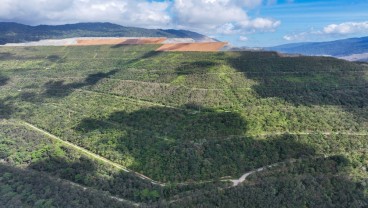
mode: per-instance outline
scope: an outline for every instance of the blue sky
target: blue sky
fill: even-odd
[[[248,40],[242,44],[236,36],[229,37],[224,38],[241,45],[258,46],[264,46],[281,44],[294,42],[309,41],[322,41],[339,39],[353,37],[368,36],[368,1],[364,0],[321,0],[317,1],[307,0],[296,0],[292,2],[280,1],[275,4],[262,6],[249,12],[249,16],[264,16],[273,18],[281,21],[280,25],[274,32],[260,33],[255,33],[246,35]],[[335,24],[341,27],[345,23],[359,23],[357,24],[351,24],[353,28],[348,32],[339,31],[333,32],[329,32],[323,31],[325,27]],[[349,28],[349,24],[345,24],[345,27]]]
[[[26,0],[0,0],[0,21],[13,21],[30,25],[47,24],[60,24],[82,22],[111,22],[126,26],[132,26],[150,28],[161,28],[186,29],[202,33],[220,40],[227,41],[237,46],[262,47],[288,43],[310,41],[325,41],[353,37],[368,36],[368,0],[319,0],[315,1],[307,0]]]

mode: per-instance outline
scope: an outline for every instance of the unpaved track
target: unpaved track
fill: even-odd
[[[248,172],[242,175],[239,179],[233,180],[228,180],[226,181],[231,181],[233,183],[233,187],[237,186],[246,180],[246,178],[255,173],[264,171],[265,170],[268,168],[271,168],[279,165],[282,163],[274,163],[276,164],[269,165],[265,167],[259,168],[255,170]]]
[[[81,147],[78,146],[70,142],[63,140],[62,139],[43,130],[27,122],[23,121],[22,122],[23,124],[28,127],[49,137],[50,138],[60,142],[67,146],[71,147],[95,159],[116,167],[116,168],[125,172],[134,174],[138,177],[142,179],[150,181],[152,184],[161,186],[165,186],[165,184],[163,183],[158,182],[148,177],[141,174],[128,169],[125,167],[109,160]]]
[[[70,142],[63,140],[60,138],[25,121],[20,121],[20,123],[26,126],[35,131],[42,133],[50,138],[60,142],[63,144],[75,149],[95,159],[113,166],[118,169],[128,173],[131,173],[144,180],[148,181],[152,184],[161,186],[162,187],[166,186],[169,184],[156,181],[146,176],[129,169],[121,165],[111,161],[92,152],[88,150],[74,144]],[[233,186],[237,186],[246,180],[247,177],[255,173],[260,172],[273,167],[286,163],[287,162],[279,162],[273,164],[262,167],[252,171],[250,171],[244,174],[238,179],[226,179],[220,180],[218,179],[189,182],[176,183],[177,185],[181,185],[183,186],[192,184],[196,184],[211,183],[217,181],[228,182],[232,182]],[[336,135],[340,134],[351,135],[364,136],[368,136],[368,133],[343,132],[335,132],[337,133],[329,132],[322,132],[318,134],[329,135],[335,134]],[[259,136],[278,135],[284,134],[289,132],[275,132],[277,133],[259,135]],[[304,135],[315,134],[312,132],[301,132],[297,133],[288,133],[293,134]],[[298,161],[296,160],[290,159],[287,161]]]
[[[128,169],[128,168],[125,167],[109,160],[96,154],[89,151],[70,142],[63,140],[57,136],[53,135],[48,132],[37,127],[32,124],[25,121],[21,121],[21,123],[33,130],[43,134],[65,145],[75,149],[95,159],[103,162],[113,166],[118,169],[121,170],[125,171],[125,172],[134,174],[140,178],[144,180],[149,180],[152,184],[162,186],[162,187],[167,185],[166,183],[162,183],[154,180],[146,176]],[[226,182],[230,181],[237,185],[245,180],[246,177],[256,172],[258,172],[259,168],[258,170],[252,171],[245,174],[246,176],[242,176],[240,179],[236,180],[232,180],[228,179],[222,180],[220,180]],[[216,181],[218,180],[208,180],[204,181],[199,181],[187,183],[178,183],[177,185],[201,184],[206,183],[211,183]]]
[[[126,204],[129,205],[136,207],[138,207],[142,205],[143,204],[139,203],[126,199],[125,199],[118,197],[114,196],[110,194],[110,198]],[[87,187],[81,185],[65,179],[60,179],[67,182],[70,184],[70,185],[81,188],[84,191],[93,189],[95,188],[91,188]],[[53,178],[55,177],[51,176],[49,177]]]
[[[91,190],[95,190],[94,188],[86,187],[82,185],[76,183],[65,179],[58,178],[54,176],[50,175],[46,175],[50,178],[56,181],[62,181],[62,183],[66,183],[72,186],[79,188],[83,191]],[[126,204],[129,205],[136,207],[143,205],[144,204],[139,203],[126,199],[125,199],[118,197],[114,196],[109,193],[109,196],[110,198]],[[38,171],[31,169],[27,169],[28,173],[29,172],[37,173]],[[12,125],[17,125],[16,123],[11,123]],[[7,165],[6,161],[4,164],[6,164]],[[11,122],[9,122],[6,124],[10,123]],[[20,124],[19,125],[23,125],[21,124]],[[0,163],[2,163],[1,161]]]

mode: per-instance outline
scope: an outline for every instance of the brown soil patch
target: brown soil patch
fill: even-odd
[[[228,44],[225,42],[209,42],[207,43],[183,43],[169,44],[165,44],[156,50],[158,51],[218,51],[226,45]]]
[[[143,44],[159,44],[165,41],[168,38],[139,38],[135,39],[127,38],[115,38],[111,39],[78,39],[77,41],[77,45],[81,46],[98,45],[122,45]]]

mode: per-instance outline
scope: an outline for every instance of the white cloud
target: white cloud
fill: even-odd
[[[189,25],[194,24],[198,27],[202,27],[214,29],[215,26],[225,24],[234,21],[240,21],[248,17],[247,16],[246,12],[240,7],[236,5],[233,1],[225,0],[176,0],[174,3],[174,11],[173,11],[176,16],[178,23],[185,26]]]
[[[59,24],[81,22],[110,22],[128,26],[132,26],[154,28],[170,28],[187,29],[209,34],[245,34],[260,31],[273,31],[280,25],[279,21],[263,17],[252,18],[248,16],[246,11],[262,5],[263,0],[177,0],[171,1],[167,0],[163,2],[143,0],[0,0],[0,21],[13,21],[32,25],[41,24]]]
[[[280,21],[276,21],[271,19],[261,18],[257,18],[252,20],[247,20],[240,22],[243,28],[248,28],[258,30],[263,30],[268,31],[266,30],[271,30],[271,31],[278,27],[281,23]]]
[[[239,32],[241,32],[236,29],[234,24],[230,23],[227,23],[222,25],[218,27],[217,26],[216,33],[221,34],[229,35],[234,34]]]
[[[241,36],[240,35],[239,40],[244,42],[249,40],[248,39],[246,36]]]
[[[262,4],[262,0],[240,0],[240,2],[239,3],[246,7],[251,8],[257,7],[258,6]]]
[[[349,22],[338,24],[332,24],[327,26],[323,28],[323,33],[328,34],[351,34],[361,32],[368,32],[368,21],[364,22]]]
[[[348,22],[337,24],[331,24],[326,26],[319,30],[312,29],[309,31],[299,33],[295,34],[289,34],[284,36],[283,39],[289,41],[297,41],[314,40],[318,40],[318,38],[338,37],[342,37],[347,35],[356,34],[368,33],[368,21],[364,21],[366,22]]]
[[[287,35],[283,36],[283,39],[289,41],[295,40],[293,39],[295,38],[291,35]]]
[[[259,31],[272,31],[280,25],[280,21],[278,21],[266,18],[257,18],[253,19],[248,16],[244,8],[253,8],[262,4],[262,0],[175,0],[173,8],[173,12],[176,18],[176,23],[183,28],[194,28],[198,31],[209,32],[214,32],[222,34],[230,34],[247,33]]]
[[[287,41],[301,41],[306,40],[307,36],[313,32],[302,32],[302,33],[287,35],[283,36],[283,39]]]
[[[160,27],[164,27],[171,22],[171,18],[167,12],[170,2],[148,2],[144,0],[26,0],[1,0],[0,15],[0,20],[4,21],[15,21],[30,24],[59,24],[77,22],[100,22],[107,21],[129,26]]]

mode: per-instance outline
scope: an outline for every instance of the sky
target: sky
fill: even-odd
[[[127,26],[150,28],[175,29],[183,29],[195,31],[223,41],[226,41],[235,46],[261,47],[298,42],[326,41],[354,37],[368,36],[368,0],[240,0],[0,0],[0,21],[15,22],[32,25],[47,24],[55,25],[59,24],[83,22],[109,22]]]

